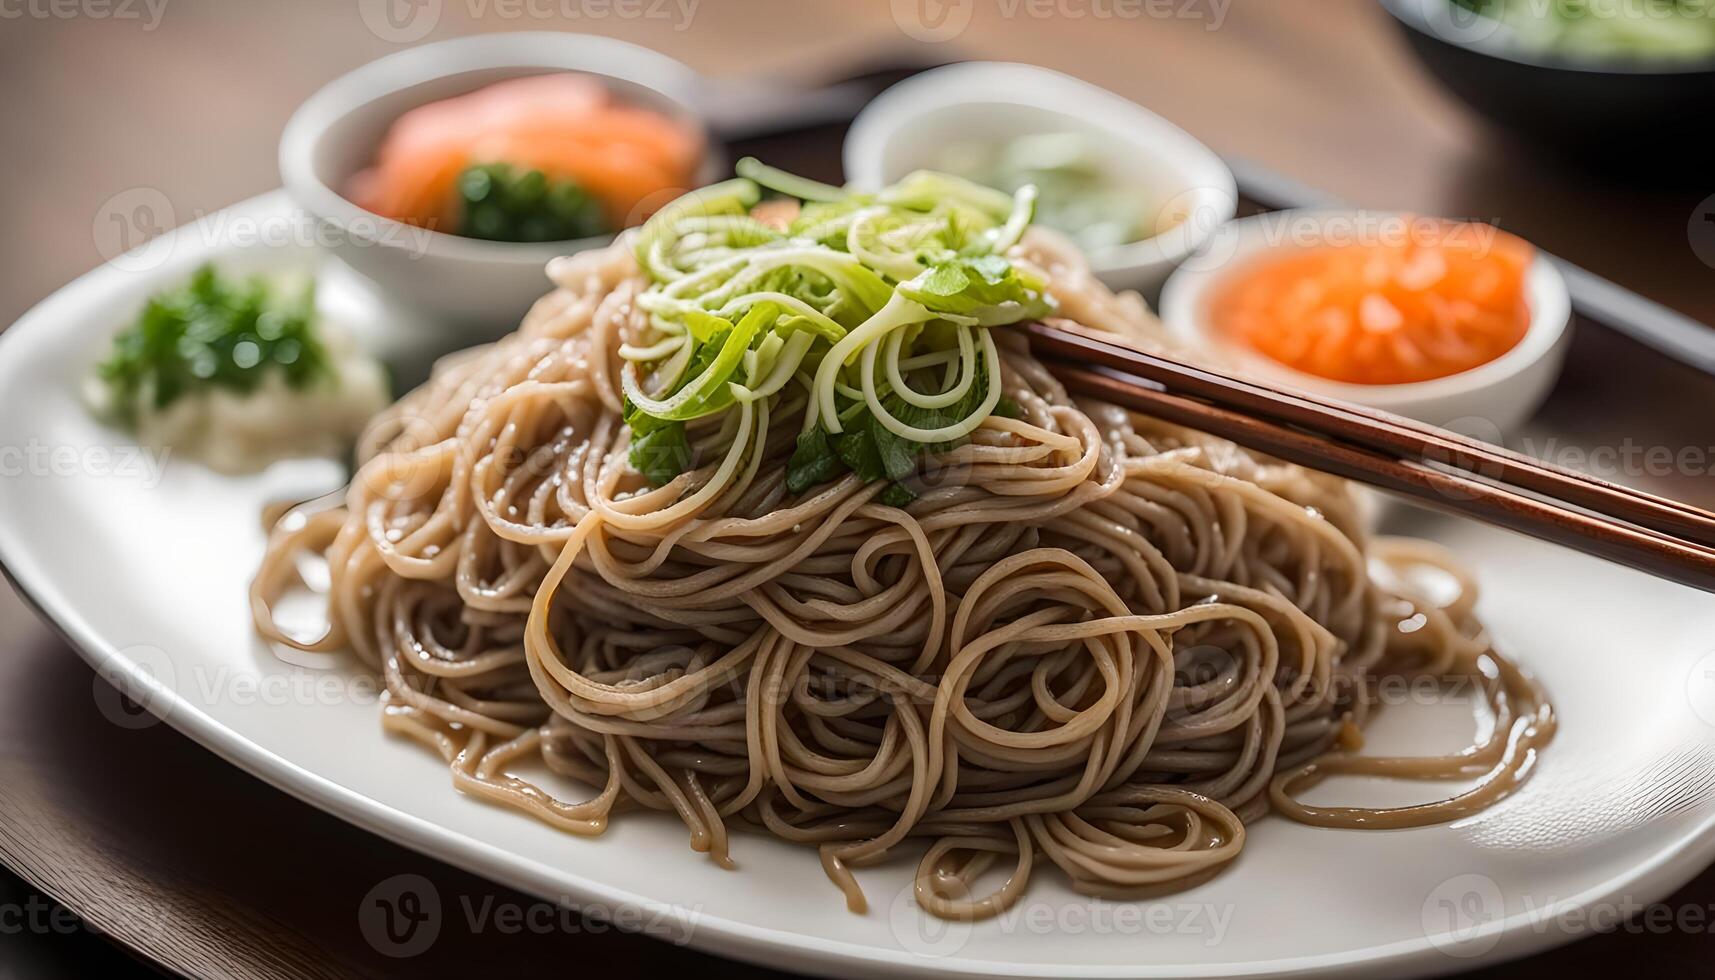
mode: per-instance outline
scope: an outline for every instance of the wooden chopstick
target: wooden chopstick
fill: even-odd
[[[1101,365],[1134,377],[1157,382],[1173,393],[1194,397],[1281,424],[1302,427],[1384,454],[1444,467],[1538,494],[1674,538],[1715,547],[1715,514],[1687,504],[1612,483],[1390,413],[1279,389],[1131,348],[1115,340],[1038,322],[1025,325],[1033,348],[1040,356]]]
[[[1441,511],[1467,516],[1619,563],[1699,589],[1715,592],[1715,548],[1595,508],[1575,509],[1551,492],[1532,490],[1554,499],[1542,499],[1493,481],[1490,476],[1432,464],[1409,454],[1387,452],[1309,424],[1287,424],[1240,407],[1180,393],[1167,383],[1100,364],[1092,366],[1065,359],[1065,346],[1049,347],[1032,325],[1032,344],[1054,374],[1068,389],[1215,435],[1288,461],[1403,494]],[[1645,495],[1700,527],[1706,512]],[[1563,475],[1545,467],[1543,473],[1531,473],[1531,484],[1542,487],[1562,486]],[[1152,355],[1137,355],[1179,369],[1192,370],[1221,381],[1239,381]],[[1527,456],[1507,460],[1513,474],[1536,465]],[[1362,409],[1342,417],[1344,427],[1362,426]],[[1412,423],[1413,435],[1439,437],[1440,431]],[[1636,502],[1626,494],[1615,494],[1616,498],[1628,509]],[[1648,509],[1653,518],[1663,510]]]
[[[1406,495],[1443,512],[1470,517],[1609,560],[1702,590],[1715,592],[1715,549],[1539,500],[1460,473],[1446,471],[1415,461],[1398,459],[1367,449],[1158,390],[1150,380],[1129,376],[1105,367],[1085,368],[1065,362],[1049,362],[1050,370],[1068,389],[1215,435],[1291,462]]]

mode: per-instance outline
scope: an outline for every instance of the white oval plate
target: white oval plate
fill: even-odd
[[[604,839],[577,838],[453,791],[444,765],[417,746],[381,733],[371,687],[343,661],[295,666],[279,660],[251,634],[245,587],[265,543],[258,512],[265,501],[330,489],[340,476],[332,463],[296,462],[244,480],[219,476],[183,459],[145,467],[123,435],[92,422],[77,400],[77,385],[145,297],[212,257],[237,270],[313,265],[317,254],[290,234],[252,234],[302,221],[278,193],[247,202],[85,276],[40,305],[0,338],[0,554],[19,586],[98,668],[186,734],[266,781],[386,838],[551,900],[578,903],[707,950],[795,970],[851,976],[1145,977],[1432,974],[1526,953],[1575,938],[1626,909],[1664,897],[1715,857],[1715,606],[1702,594],[1473,523],[1423,516],[1412,529],[1458,548],[1476,568],[1487,591],[1483,610],[1503,644],[1547,682],[1565,722],[1528,786],[1491,811],[1449,825],[1395,832],[1333,832],[1269,818],[1257,824],[1237,864],[1200,887],[1146,904],[1094,901],[1071,894],[1051,868],[1039,872],[1020,913],[971,927],[926,921],[908,898],[909,860],[861,872],[873,911],[849,915],[810,851],[742,834],[732,844],[739,871],[723,871],[686,848],[686,831],[672,816],[623,813]],[[1470,733],[1466,707],[1439,704],[1386,709],[1370,731],[1372,748],[1414,750],[1457,743]],[[1317,790],[1331,798],[1391,801],[1425,797],[1425,788],[1350,782]],[[459,915],[457,896],[441,896],[442,915]],[[366,326],[383,333],[403,329],[380,316]]]

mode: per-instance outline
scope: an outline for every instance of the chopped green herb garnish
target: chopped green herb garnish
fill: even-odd
[[[462,207],[462,221],[458,233],[465,237],[504,242],[547,242],[579,239],[607,234],[610,230],[601,212],[600,202],[574,181],[550,179],[540,171],[519,169],[503,162],[470,166],[458,176],[457,187]]]
[[[888,486],[877,498],[880,503],[895,507],[905,507],[916,499],[916,494],[902,484],[896,482]]]
[[[689,468],[691,453],[683,422],[672,422],[633,437],[628,458],[630,463],[654,485],[663,485]]]
[[[795,494],[801,494],[817,485],[828,481],[846,471],[847,467],[830,442],[828,434],[819,427],[799,434],[794,452],[787,462],[786,484],[789,491]]]
[[[132,426],[139,408],[164,409],[181,395],[214,387],[240,392],[252,392],[269,371],[278,371],[293,389],[332,376],[327,354],[314,331],[313,283],[289,295],[265,279],[236,280],[222,277],[212,265],[204,265],[185,286],[153,295],[134,324],[115,336],[111,355],[98,366],[98,376],[108,388],[110,408],[119,421]]]

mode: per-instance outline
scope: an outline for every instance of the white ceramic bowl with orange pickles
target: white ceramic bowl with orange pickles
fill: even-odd
[[[568,241],[518,242],[477,239],[424,228],[371,213],[347,197],[352,175],[371,164],[390,126],[409,110],[523,76],[570,72],[594,77],[622,103],[649,109],[682,123],[703,141],[704,153],[693,184],[711,183],[725,166],[722,155],[710,142],[702,116],[695,107],[701,82],[695,71],[666,55],[616,39],[555,30],[477,35],[413,47],[365,65],[329,83],[303,103],[284,129],[278,157],[284,184],[293,201],[325,226],[324,240],[334,254],[376,286],[391,306],[407,308],[447,331],[458,346],[492,338],[514,327],[529,305],[552,287],[543,270],[553,257],[609,244],[612,234]]]
[[[1300,209],[1252,216],[1229,223],[1168,279],[1158,310],[1170,334],[1188,348],[1264,382],[1372,407],[1437,425],[1503,436],[1515,431],[1539,407],[1558,377],[1570,338],[1570,296],[1565,281],[1551,259],[1536,251],[1523,272],[1521,288],[1528,311],[1522,334],[1512,346],[1488,360],[1443,376],[1392,383],[1357,383],[1314,375],[1260,351],[1220,323],[1216,305],[1223,291],[1266,265],[1313,249],[1392,242],[1433,220],[1399,212],[1340,209]],[[1491,224],[1453,223],[1445,226],[1481,245],[1482,236],[1500,234]]]

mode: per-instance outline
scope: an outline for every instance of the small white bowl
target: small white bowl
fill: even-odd
[[[323,223],[325,241],[335,255],[377,285],[388,300],[406,305],[423,316],[480,340],[513,329],[532,303],[551,287],[543,268],[554,257],[609,243],[611,235],[568,242],[508,243],[471,239],[417,227],[369,213],[344,197],[341,191],[353,174],[372,163],[379,145],[392,123],[410,109],[509,78],[571,70],[599,77],[621,100],[661,110],[695,127],[707,139],[706,127],[694,107],[699,82],[696,73],[682,63],[642,47],[608,38],[560,32],[522,32],[479,35],[415,47],[372,62],[328,84],[304,103],[286,125],[280,147],[280,167],[285,185],[295,203]],[[723,162],[711,145],[696,178],[700,184],[714,180]]]
[[[1168,279],[1158,311],[1169,333],[1188,349],[1203,352],[1258,379],[1391,412],[1497,441],[1530,417],[1549,392],[1559,374],[1570,338],[1570,297],[1566,283],[1552,261],[1538,254],[1527,274],[1526,287],[1531,320],[1520,343],[1496,359],[1457,374],[1422,382],[1384,385],[1364,385],[1332,381],[1301,372],[1220,335],[1209,314],[1215,287],[1269,253],[1279,256],[1293,250],[1381,240],[1379,236],[1404,234],[1412,215],[1382,211],[1302,209],[1261,214],[1232,222]]]
[[[920,168],[934,168],[938,152],[954,141],[1000,142],[1031,134],[1071,132],[1085,136],[1113,177],[1133,180],[1159,203],[1157,226],[1172,220],[1172,227],[1150,238],[1096,251],[1089,255],[1094,270],[1111,289],[1136,289],[1151,298],[1174,267],[1236,214],[1237,192],[1233,175],[1217,155],[1169,121],[1116,94],[1058,72],[1030,65],[971,61],[924,72],[887,89],[859,114],[846,137],[843,156],[847,180],[861,188],[874,190]]]

